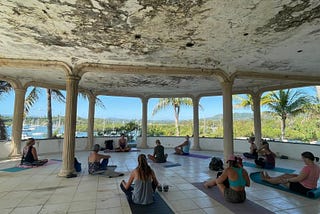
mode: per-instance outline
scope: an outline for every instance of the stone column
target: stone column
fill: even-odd
[[[71,76],[67,76],[66,83],[66,110],[65,117],[64,136],[63,149],[62,160],[63,160],[62,164],[62,168],[58,175],[64,177],[70,174],[74,174],[74,168],[75,146],[75,140],[77,109],[78,86],[81,77],[69,75]]]
[[[193,142],[194,140],[192,149],[196,150],[200,150],[199,137],[199,102],[200,98],[198,97],[194,97],[192,98],[193,102]]]
[[[229,155],[234,153],[233,136],[233,119],[232,98],[232,83],[228,81],[223,81],[225,82],[221,83],[222,87],[223,101],[223,125],[224,145],[224,161],[225,159],[226,161],[229,156]]]
[[[144,97],[141,98],[142,104],[142,137],[141,148],[148,148],[147,141],[147,122],[148,118],[147,115],[148,111],[147,113],[148,107],[148,98]]]
[[[26,89],[16,88],[14,89],[15,93],[14,110],[13,116],[12,133],[12,137],[11,135],[12,141],[12,148],[9,156],[21,155],[21,141],[23,124],[24,112],[24,106]]]
[[[88,120],[88,126],[87,135],[88,135],[86,148],[87,150],[91,150],[93,148],[94,140],[94,118],[95,110],[96,96],[94,95],[90,92],[88,95],[89,103]]]
[[[261,112],[260,105],[261,97],[261,93],[258,93],[256,92],[251,94],[253,100],[253,104],[254,122],[254,128],[255,142],[258,147],[259,149],[260,147],[262,134],[261,133]]]

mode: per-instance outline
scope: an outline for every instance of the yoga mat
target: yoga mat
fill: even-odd
[[[132,214],[142,214],[146,213],[151,214],[174,214],[174,213],[171,209],[161,197],[157,192],[155,192],[154,197],[154,203],[147,205],[136,205],[138,204],[129,203]]]
[[[110,178],[119,177],[124,175],[124,173],[114,171],[110,170],[106,170],[108,171],[104,171],[106,172],[101,175],[104,175]]]
[[[49,161],[48,159],[48,162],[41,166],[45,166],[55,164],[61,163],[61,161],[54,160],[50,159]],[[39,167],[41,167],[40,165]]]
[[[188,155],[181,155],[179,156],[189,157],[198,158],[205,159],[212,158],[212,156],[209,156],[197,154],[193,154],[189,153]],[[175,153],[174,153],[172,154],[179,155]]]
[[[181,164],[176,162],[175,164],[175,162],[167,161],[163,163],[156,163],[150,160],[148,160],[149,163],[154,164],[158,164],[165,168],[169,168],[179,166],[181,166]]]
[[[16,167],[12,167],[10,168],[0,169],[0,171],[11,172],[17,172],[29,169],[31,168]]]
[[[238,214],[258,213],[261,214],[269,214],[274,213],[269,210],[247,199],[242,203],[235,203],[227,202],[219,190],[217,186],[210,188],[206,188],[203,186],[204,182],[201,182],[197,183],[191,183],[200,190],[205,193],[210,197],[217,201],[225,207],[229,209],[231,211]]]
[[[260,174],[260,172],[253,172],[255,173],[250,173],[250,176],[251,180],[257,183],[274,188],[284,191],[288,192],[302,196],[309,198],[313,198],[315,199],[320,197],[320,188],[314,189],[308,192],[307,195],[303,195],[296,192],[294,192],[289,189],[285,186],[280,184],[272,184],[268,182],[262,180]]]
[[[62,160],[60,159],[50,159],[50,160],[62,162]]]
[[[124,175],[124,173],[118,172],[117,172],[114,170],[118,167],[115,165],[109,165],[108,167],[107,165],[107,170],[103,170],[97,171],[91,175],[100,175],[105,176],[110,178],[119,177]]]
[[[259,167],[257,167],[255,163],[247,162],[243,162],[243,166],[255,168],[267,170],[275,171],[283,173],[292,173],[296,170],[290,169],[289,169],[278,167],[273,168],[275,169],[266,169]]]
[[[119,152],[115,150],[110,150],[106,149],[108,150],[104,150],[104,153],[113,152],[124,153],[128,153],[126,152]],[[135,148],[131,148],[131,150],[127,152],[139,152],[142,150]]]
[[[164,168],[168,168],[180,166],[182,165],[180,163],[176,163],[170,162],[167,161],[163,166]]]

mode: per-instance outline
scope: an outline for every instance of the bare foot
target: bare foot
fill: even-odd
[[[208,182],[205,182],[204,185],[205,188],[211,188],[211,186],[209,186]]]
[[[261,180],[265,180],[266,178],[263,170],[262,172],[261,170],[260,174]]]
[[[263,171],[264,177],[267,179],[271,178],[270,177],[266,171]]]

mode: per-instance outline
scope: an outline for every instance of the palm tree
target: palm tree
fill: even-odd
[[[317,95],[317,96],[320,101],[320,86],[314,86],[316,87]]]
[[[47,130],[47,136],[48,138],[52,138],[52,128],[53,124],[52,119],[52,98],[58,101],[59,102],[65,103],[65,97],[60,90],[50,89],[46,89],[47,97],[47,115],[48,119]]]
[[[52,102],[52,97],[56,100],[60,102],[65,102],[65,97],[61,92],[60,90],[52,89],[46,89],[47,95],[47,115],[48,119],[47,130],[47,136],[48,138],[52,138],[52,107],[51,100]],[[40,93],[41,93],[40,88],[34,86],[28,95],[25,100],[25,105],[24,116],[25,116],[29,113],[32,106],[38,101]],[[8,82],[4,81],[0,81],[0,94],[4,93],[8,93],[12,88],[12,87]]]
[[[174,110],[175,122],[176,132],[176,136],[178,136],[180,135],[179,124],[179,118],[180,110],[181,106],[186,106],[188,107],[193,106],[193,103],[191,98],[160,98],[158,103],[156,105],[153,110],[152,115],[154,115],[161,110],[164,109],[169,106],[173,106]]]
[[[52,138],[52,98],[60,102],[65,102],[65,97],[60,90],[52,89],[46,89],[47,99],[47,116],[48,120],[47,127],[47,138]],[[40,88],[34,87],[33,87],[26,99],[25,102],[25,116],[28,114],[31,108],[38,100],[41,93]]]
[[[32,89],[26,98],[25,101],[24,117],[26,117],[30,111],[33,105],[37,102],[39,98],[39,94],[41,93],[40,88],[34,87]]]
[[[0,96],[4,94],[5,93],[7,93],[11,91],[12,90],[12,86],[10,85],[11,84],[5,81],[0,81]]]
[[[243,108],[250,107],[253,112],[254,110],[253,97],[249,94],[245,94],[243,98],[243,96],[235,95],[233,97],[240,102],[235,105],[235,108]],[[266,93],[268,94],[263,95],[260,100],[260,105],[262,106],[266,105],[270,102],[269,95],[270,97],[270,93]]]
[[[297,90],[293,90],[287,89],[288,90],[283,90],[275,91],[271,92],[270,97],[270,101],[267,105],[273,112],[281,118],[281,140],[283,140],[285,136],[286,122],[287,117],[290,115],[294,116],[300,113],[304,112],[304,107],[309,101],[309,97],[306,96],[301,92]]]

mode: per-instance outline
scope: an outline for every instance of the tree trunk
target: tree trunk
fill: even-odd
[[[47,130],[47,138],[52,138],[52,112],[51,95],[51,91],[52,93],[51,89],[47,89],[47,115],[48,119]]]
[[[3,120],[2,119],[1,117],[0,120],[0,140],[6,140],[7,138],[7,133],[5,124]]]
[[[286,118],[282,118],[281,123],[281,140],[282,142],[285,138],[285,134],[286,124]]]
[[[320,101],[320,86],[316,86],[317,96]]]
[[[179,114],[175,108],[175,124],[176,132],[176,136],[180,136],[179,123]]]

